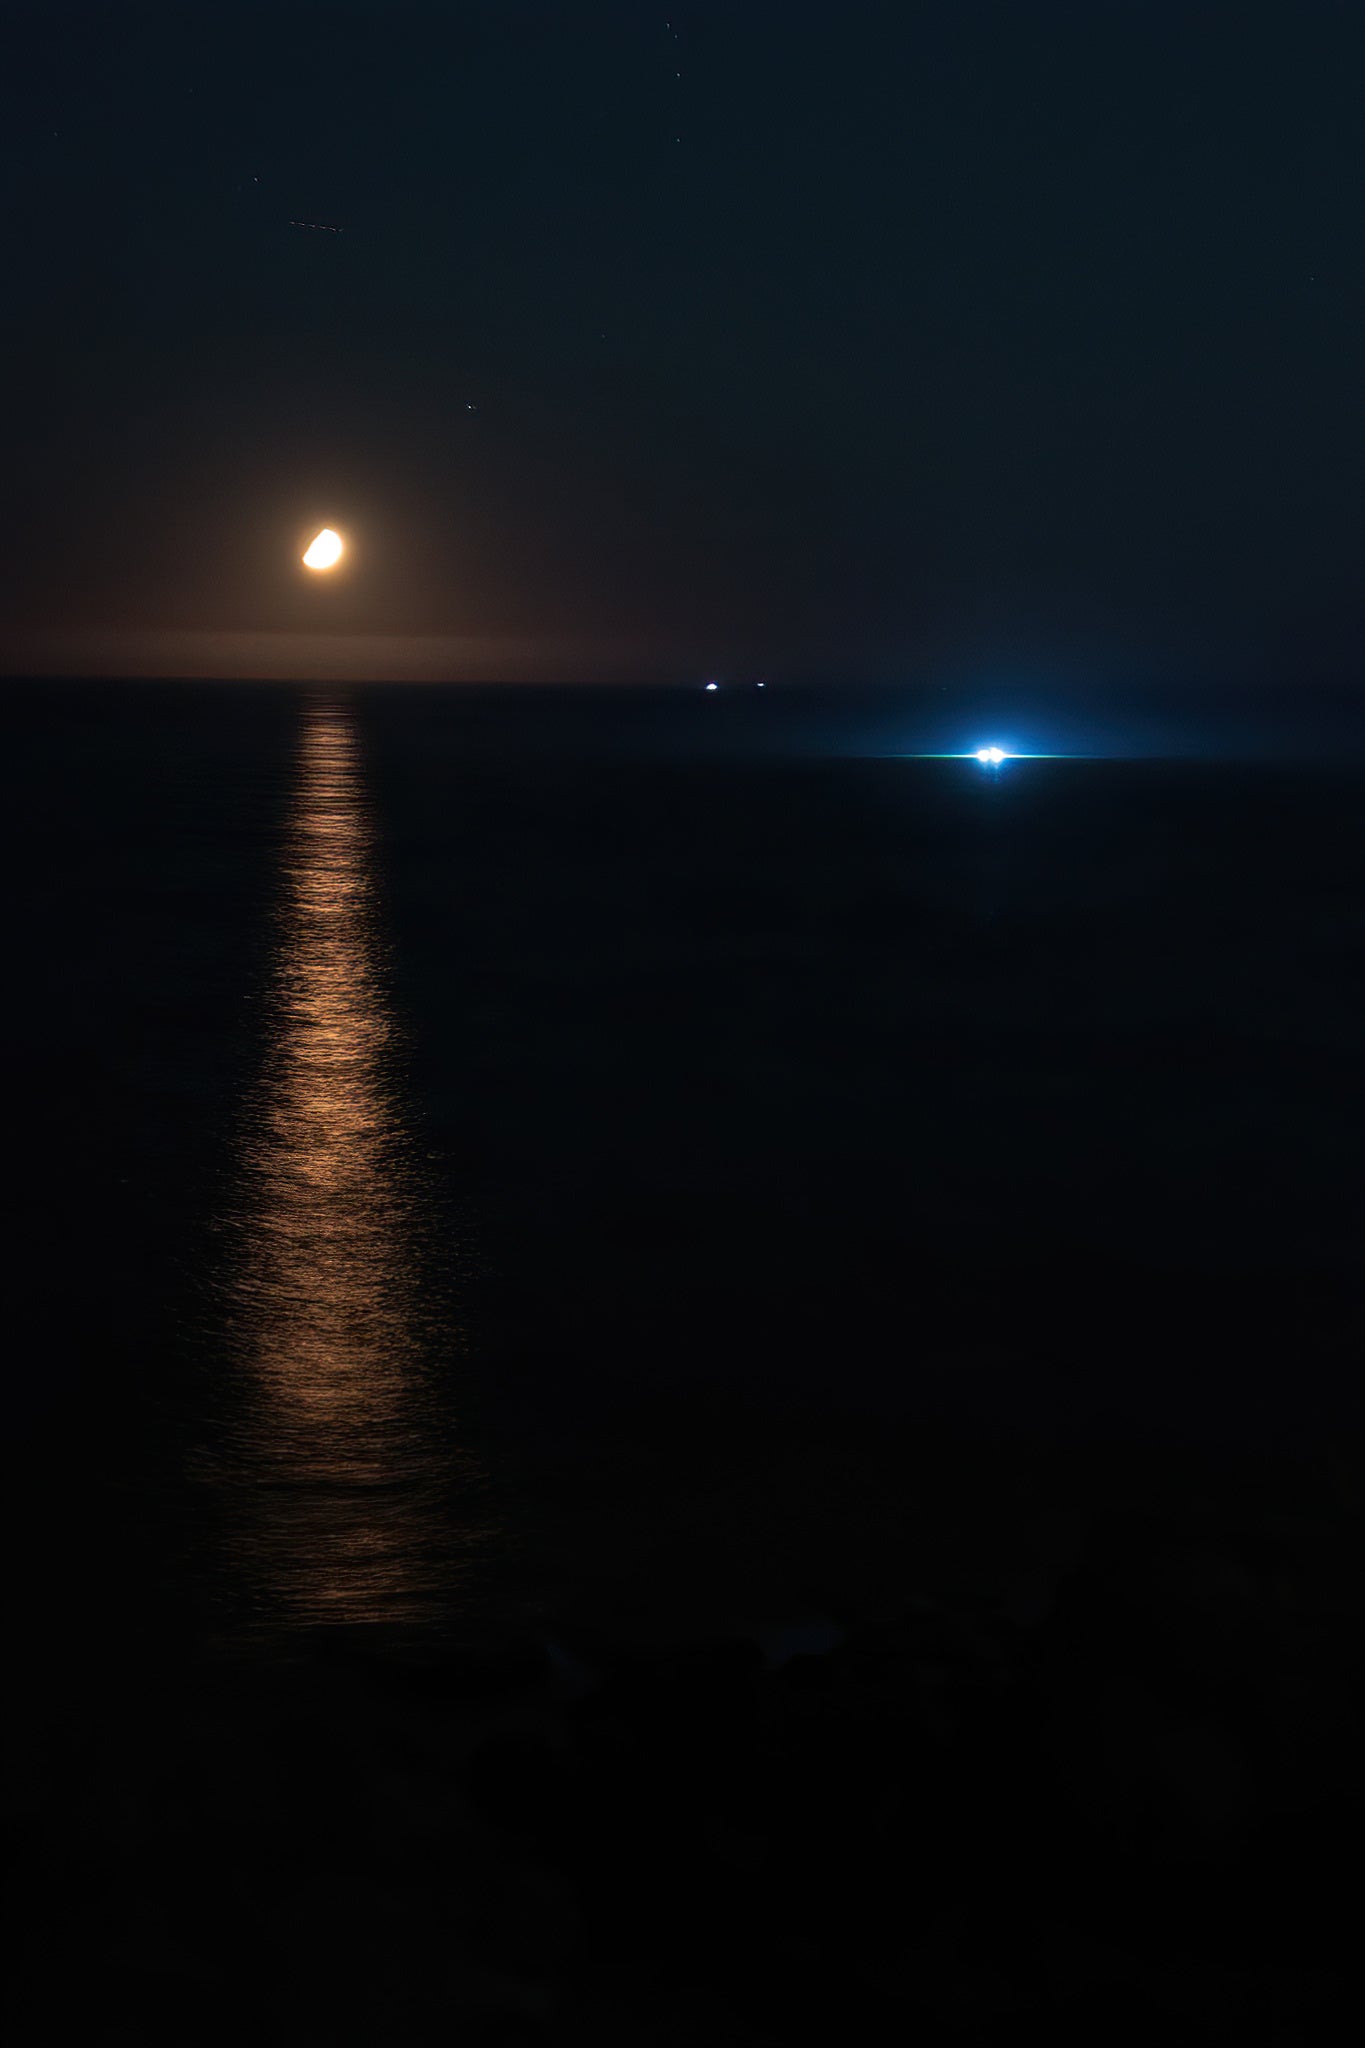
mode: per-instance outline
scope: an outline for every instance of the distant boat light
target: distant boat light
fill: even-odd
[[[977,750],[975,758],[983,765],[997,766],[1007,758],[1005,751],[998,747],[987,747]]]
[[[709,692],[715,692],[718,688],[718,683],[713,680],[705,683],[705,690]]]

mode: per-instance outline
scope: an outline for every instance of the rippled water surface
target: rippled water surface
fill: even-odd
[[[223,1280],[230,1355],[241,1375],[223,1419],[224,1469],[235,1492],[234,1563],[253,1608],[288,1623],[409,1624],[438,1618],[466,1569],[455,1489],[465,1462],[433,1375],[460,1351],[460,1332],[440,1305],[451,1277],[433,1271],[430,1182],[415,1153],[398,1067],[370,813],[354,716],[345,706],[318,699],[307,705],[282,852],[274,963],[264,1013],[263,1070],[248,1092],[240,1159],[240,1193],[225,1241],[233,1247]]]
[[[1360,1423],[1365,807],[1357,764],[1107,759],[976,765],[897,757],[892,699],[864,729],[834,696],[787,716],[779,691],[744,708],[690,694],[48,684],[10,687],[5,824],[13,903],[7,1100],[13,1201],[7,1390],[15,1596],[56,1637],[287,1641],[323,1629],[422,1635],[565,1605],[633,1623],[692,1603],[715,1629],[821,1606],[878,1579],[891,1599],[938,1549],[906,1535],[941,1473],[977,1473],[977,1529],[995,1512],[982,1444],[1041,1445],[1085,1475],[1103,1442],[1345,1442]]]

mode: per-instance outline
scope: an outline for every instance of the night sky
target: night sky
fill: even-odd
[[[1356,674],[1364,642],[1365,18],[1357,4],[1216,5],[1130,0],[630,5],[388,0],[207,6],[8,0],[0,36],[4,312],[3,662],[13,670],[663,678],[704,671],[891,678],[1012,658],[1194,674]],[[353,543],[345,575],[309,583],[296,557],[324,521]]]

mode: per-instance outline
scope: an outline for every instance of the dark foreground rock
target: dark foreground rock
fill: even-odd
[[[18,1725],[5,1773],[16,1942],[8,1975],[12,2039],[151,2042],[781,2043],[800,2035],[941,2042],[1335,2042],[1361,2021],[1361,1581],[1349,1516],[1252,1541],[1203,1529],[1097,1528],[1066,1579],[993,1609],[909,1602],[897,1613],[800,1617],[755,1639],[653,1648],[561,1629],[428,1662],[340,1647],[296,1662],[84,1669]]]

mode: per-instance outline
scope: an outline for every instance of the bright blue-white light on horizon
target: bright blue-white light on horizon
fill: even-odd
[[[1005,751],[997,746],[992,746],[976,750],[975,758],[983,765],[998,766],[1008,757]]]
[[[704,687],[707,692],[715,692],[718,688],[718,683],[713,680],[707,682]]]

